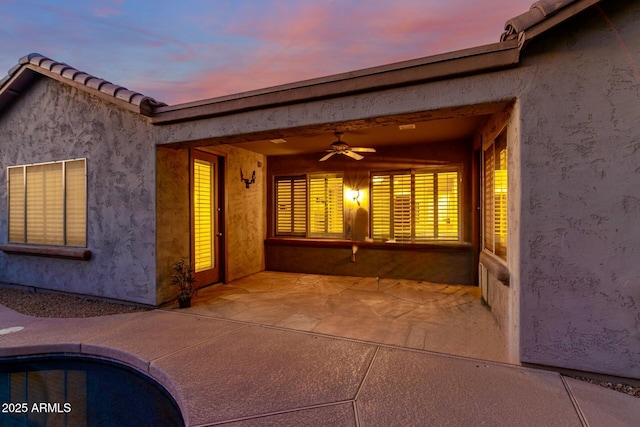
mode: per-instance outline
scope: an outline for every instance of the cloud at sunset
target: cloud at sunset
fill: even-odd
[[[0,66],[10,69],[22,55],[37,52],[170,104],[180,103],[245,91],[472,47],[498,41],[505,21],[527,10],[532,1],[462,0],[373,0],[366,2],[343,0],[302,0],[294,2],[271,0],[236,0],[171,2],[73,0],[53,5],[45,1],[8,1],[0,21]]]

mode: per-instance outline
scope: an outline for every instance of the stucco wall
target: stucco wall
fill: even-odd
[[[524,59],[524,65],[535,69],[535,86],[522,97],[522,159],[521,272],[522,361],[636,377],[640,377],[640,224],[640,129],[638,122],[640,115],[640,8],[637,2],[603,2],[601,11],[588,11],[582,21],[574,21],[531,45]]]
[[[156,196],[157,210],[157,293],[156,302],[159,304],[173,299],[177,296],[178,290],[176,286],[171,284],[171,276],[173,272],[173,264],[182,258],[189,259],[190,253],[190,244],[189,153],[189,149],[175,149],[160,147],[157,151],[157,192]]]
[[[90,261],[77,261],[0,253],[0,281],[149,304],[155,304],[155,178],[154,174],[155,148],[149,133],[150,126],[140,117],[70,87],[46,78],[39,81],[7,111],[0,116],[1,151],[0,168],[0,243],[7,243],[7,223],[6,166],[80,158],[87,158],[87,185],[88,201],[87,224],[87,245],[93,255]]]

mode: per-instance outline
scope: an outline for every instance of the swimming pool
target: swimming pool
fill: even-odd
[[[79,427],[88,426],[111,427],[115,426],[132,427],[148,426],[173,427],[184,426],[183,418],[176,402],[164,388],[151,378],[122,364],[100,358],[72,355],[39,355],[0,360],[0,426],[60,426]]]

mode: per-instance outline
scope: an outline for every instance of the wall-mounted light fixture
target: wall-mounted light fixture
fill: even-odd
[[[249,188],[250,184],[251,184],[255,183],[256,175],[255,169],[253,172],[251,178],[246,178],[244,177],[242,169],[240,169],[241,176],[241,180],[245,185],[247,189]]]
[[[359,206],[360,206],[360,200],[361,196],[360,191],[359,189],[348,189],[347,192],[347,198],[351,200]]]

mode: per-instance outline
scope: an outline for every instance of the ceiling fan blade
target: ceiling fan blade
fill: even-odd
[[[356,160],[360,160],[364,158],[364,157],[358,154],[353,152],[350,150],[344,150],[346,151],[341,151],[340,153],[352,158]]]
[[[338,152],[332,150],[331,152],[320,159],[319,161],[325,161]]]
[[[376,152],[376,149],[372,148],[358,147],[351,147],[350,150],[354,152],[366,152],[371,153]]]

